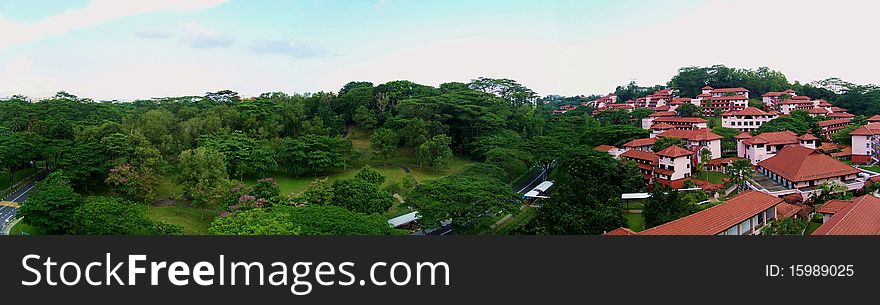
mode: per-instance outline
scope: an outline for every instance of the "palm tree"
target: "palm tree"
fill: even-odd
[[[708,148],[704,148],[700,150],[699,154],[700,160],[698,164],[698,170],[699,172],[707,174],[707,171],[705,171],[705,165],[711,158],[711,152]],[[706,176],[704,180],[708,181],[708,177]]]
[[[754,174],[754,170],[752,167],[751,162],[747,159],[742,159],[733,161],[727,170],[731,182],[737,185],[742,189],[746,181],[752,178]]]

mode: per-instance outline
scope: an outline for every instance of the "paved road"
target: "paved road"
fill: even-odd
[[[48,172],[42,172],[32,181],[26,184],[17,191],[12,193],[1,200],[0,201],[9,201],[18,203],[22,203],[26,201],[30,193],[35,187],[38,182],[43,180],[48,174]],[[0,206],[0,228],[4,228],[7,223],[13,221],[19,209],[5,206]]]
[[[0,228],[4,227],[6,224],[14,220],[16,215],[19,209],[15,208],[6,206],[0,206]]]

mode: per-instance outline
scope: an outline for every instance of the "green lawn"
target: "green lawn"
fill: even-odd
[[[880,166],[874,165],[870,165],[872,166],[857,166],[862,169],[863,169],[877,173],[880,173]]]
[[[804,234],[805,235],[810,235],[817,229],[822,225],[822,223],[811,221],[808,224],[808,225]]]
[[[644,230],[644,221],[643,217],[641,213],[626,213],[625,216],[627,219],[628,224],[627,227],[632,230],[636,232],[638,232]]]
[[[704,173],[700,173],[693,177],[693,178],[710,182],[710,183],[719,184],[724,184],[723,179],[728,178],[729,178],[729,175],[723,173],[715,172],[702,172]]]
[[[9,235],[42,235],[43,233],[41,229],[26,224],[22,221],[18,223],[10,229]]]
[[[626,210],[640,210],[644,209],[644,205],[647,203],[647,199],[635,199],[631,200],[625,200],[621,203],[621,207]]]
[[[211,222],[220,212],[210,209],[203,209],[190,207],[170,206],[165,207],[149,206],[147,213],[148,217],[154,221],[164,221],[168,223],[183,226],[183,233],[186,235],[206,235]]]

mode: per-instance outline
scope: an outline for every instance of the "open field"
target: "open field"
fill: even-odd
[[[41,235],[44,233],[40,229],[24,223],[24,222],[20,222],[13,226],[10,230],[9,235]]]
[[[630,229],[636,232],[638,232],[644,230],[644,222],[643,215],[640,213],[627,213],[624,215],[627,219],[628,225],[626,226]]]
[[[183,233],[187,235],[206,235],[211,222],[220,213],[212,209],[203,209],[190,207],[172,206],[162,207],[154,206],[150,206],[147,212],[147,216],[154,221],[164,221],[170,224],[174,224],[183,226]]]

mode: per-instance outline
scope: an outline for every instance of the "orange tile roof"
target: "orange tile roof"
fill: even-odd
[[[706,123],[708,122],[704,119],[696,117],[662,117],[654,120],[655,123],[661,122],[672,123],[688,123],[692,124],[701,123]]]
[[[770,114],[759,109],[755,107],[748,107],[746,108],[741,110],[735,111],[729,111],[722,114],[720,115],[725,116],[733,116],[737,115],[742,116],[748,115],[755,116],[763,116],[770,115]]]
[[[658,137],[672,137],[686,139],[690,141],[710,141],[723,139],[723,137],[714,133],[708,128],[699,128],[701,129],[689,130],[669,130],[659,134],[658,133]]]
[[[653,124],[651,127],[651,129],[658,130],[666,130],[675,128],[676,127],[672,125],[667,123],[656,123],[658,124]]]
[[[725,96],[715,97],[711,97],[708,99],[715,101],[720,101],[739,100],[745,100],[749,99],[747,98],[743,95],[736,95],[732,96]]]
[[[615,236],[619,236],[636,235],[637,233],[627,228],[622,227],[608,232],[603,235]]]
[[[735,157],[729,157],[727,158],[718,158],[707,161],[706,165],[713,166],[718,166],[731,163],[734,161],[742,159],[743,158]]]
[[[808,113],[813,114],[826,114],[830,112],[827,109],[823,108],[813,108],[808,110]]]
[[[819,207],[816,212],[821,213],[830,214],[834,214],[849,205],[853,203],[853,201],[845,200],[832,200]]]
[[[798,137],[798,140],[805,141],[810,141],[819,140],[818,138],[813,135],[809,133],[807,133],[803,135]]]
[[[739,92],[748,92],[750,91],[746,89],[741,87],[736,87],[738,88],[722,88],[714,89],[709,92],[714,93],[720,93]]]
[[[641,139],[635,139],[623,144],[623,147],[638,147],[654,145],[658,139],[654,138],[643,138]]]
[[[880,134],[880,123],[870,123],[868,124],[860,127],[850,132],[850,135],[871,136]]]
[[[634,150],[629,150],[620,155],[623,157],[634,159],[649,161],[653,164],[657,164],[659,161],[659,159],[655,153],[646,151]]]
[[[800,211],[801,207],[789,203],[783,202],[777,205],[776,212],[778,218],[782,219],[789,218],[795,215]]]
[[[768,132],[762,133],[756,136],[750,137],[742,142],[748,145],[761,144],[775,145],[794,144],[799,143],[797,134],[791,131],[782,131],[780,132]]]
[[[757,191],[745,191],[729,199],[725,202],[693,214],[638,233],[640,235],[716,235],[754,216],[779,204],[783,199]]]
[[[854,198],[853,203],[841,209],[815,231],[811,235],[880,235],[880,199],[871,195],[866,195],[855,199]]]
[[[839,118],[841,119],[836,119],[821,121],[817,123],[820,127],[826,127],[839,124],[845,124],[849,123],[852,119],[844,118]]]
[[[607,152],[615,149],[617,148],[615,146],[607,145],[600,145],[596,147],[593,149],[595,150]]]
[[[678,114],[674,111],[662,111],[658,112],[655,112],[650,114],[649,117],[666,117],[677,116]]]
[[[852,118],[856,116],[854,115],[849,113],[843,112],[834,112],[836,113],[831,113],[827,115],[828,117],[837,118]]]
[[[667,105],[663,105],[665,106],[659,106],[652,109],[655,111],[669,111],[669,110],[671,107]]]
[[[684,156],[694,155],[694,152],[680,147],[676,145],[672,145],[656,153],[656,155],[665,157],[676,158]]]
[[[750,132],[743,132],[739,134],[735,136],[734,135],[734,139],[745,139],[752,138],[752,136]]]
[[[880,122],[880,115],[874,115],[866,119],[870,122]]]
[[[795,100],[810,100],[812,99],[808,96],[802,95],[800,96],[796,96],[791,99]]]
[[[800,182],[850,175],[859,173],[860,171],[837,160],[827,155],[818,152],[812,149],[795,145],[785,147],[774,156],[758,163],[758,166],[766,169],[792,182]]]

